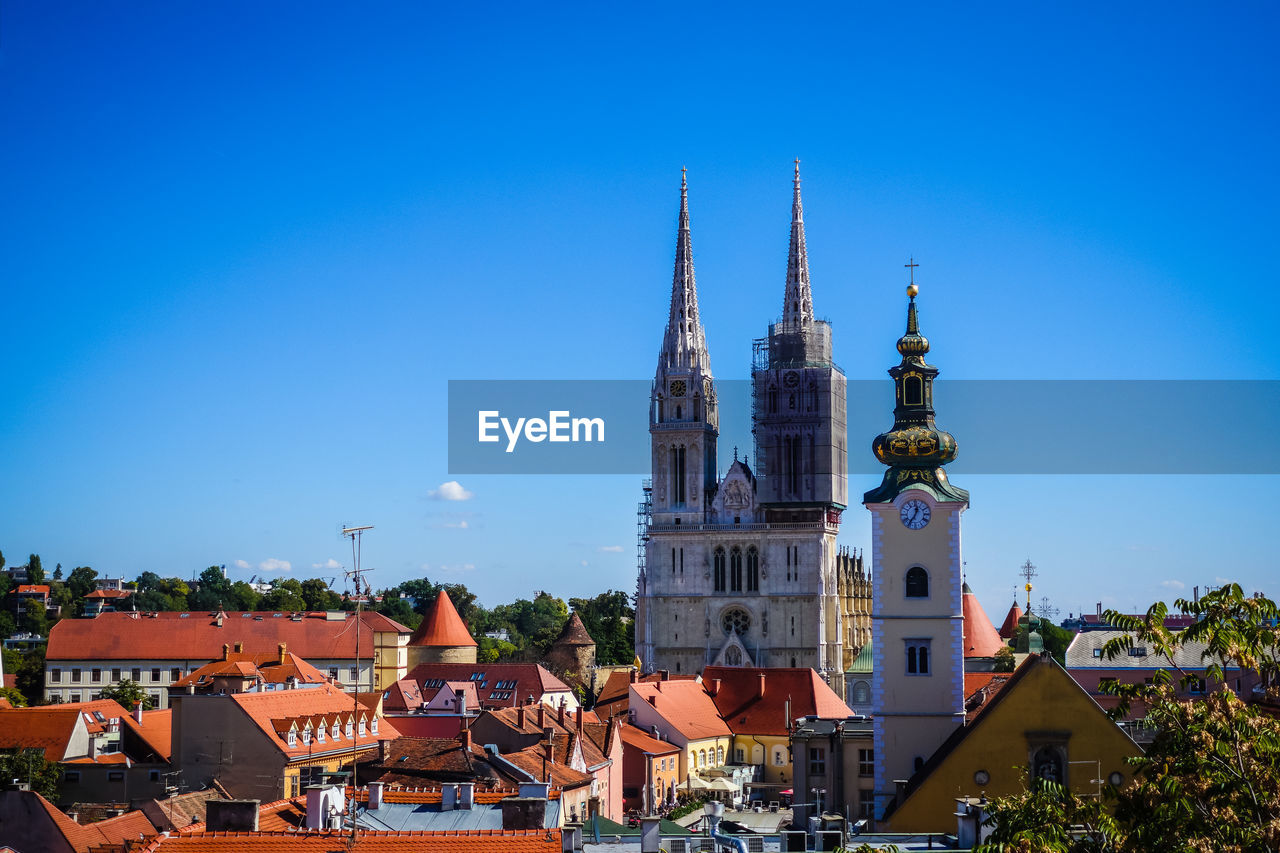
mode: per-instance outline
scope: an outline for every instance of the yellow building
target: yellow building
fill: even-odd
[[[692,773],[720,767],[733,761],[734,735],[721,718],[711,698],[700,683],[688,679],[630,684],[629,721],[643,732],[651,734],[656,730],[662,739],[680,748],[679,780],[683,785]]]
[[[1141,754],[1141,749],[1048,654],[1027,657],[1007,683],[966,725],[956,731],[910,779],[902,795],[891,802],[876,829],[893,832],[955,832],[956,798],[1005,796],[1024,790],[1028,774],[1064,783],[1078,796],[1099,795],[1103,785],[1123,785],[1128,779],[1128,758]]]

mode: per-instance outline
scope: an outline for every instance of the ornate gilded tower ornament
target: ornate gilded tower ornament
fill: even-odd
[[[943,466],[956,459],[957,443],[952,435],[936,426],[933,405],[933,382],[940,371],[923,359],[930,349],[929,340],[920,333],[916,301],[919,288],[913,283],[906,288],[909,299],[906,333],[896,342],[903,361],[887,371],[895,383],[894,427],[873,439],[872,448],[878,460],[889,467],[880,486],[864,495],[864,502],[890,502],[905,488],[917,483],[929,486],[943,499],[968,501],[968,491],[950,486]]]

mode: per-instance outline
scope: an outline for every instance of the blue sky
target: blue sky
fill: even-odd
[[[636,477],[451,477],[445,464],[445,387],[449,378],[649,378],[667,313],[680,166],[688,166],[700,303],[717,376],[746,377],[752,342],[778,310],[785,275],[791,159],[801,157],[815,308],[834,323],[836,356],[851,378],[882,378],[902,323],[903,262],[915,255],[932,360],[950,378],[1280,378],[1277,338],[1276,8],[1265,4],[928,4],[545,6],[493,4],[54,4],[7,2],[0,20],[0,270],[6,350],[0,435],[0,547],[11,562],[39,550],[47,566],[90,564],[105,574],[182,573],[225,562],[234,576],[336,574],[312,566],[351,562],[338,526],[375,523],[364,552],[378,586],[421,575],[469,584],[489,605],[542,588],[566,596],[634,586]],[[1026,557],[1042,568],[1040,587],[1064,612],[1103,603],[1128,608],[1227,577],[1278,595],[1271,518],[1280,487],[1275,477],[970,477],[964,546],[970,580],[998,621]],[[1117,435],[1158,453],[1161,424],[1116,423]],[[1270,441],[1268,424],[1225,424],[1217,442]],[[869,543],[866,511],[851,508],[841,539],[856,548]],[[456,478],[470,499],[445,501],[431,494]]]

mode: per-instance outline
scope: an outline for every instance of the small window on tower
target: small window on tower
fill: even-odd
[[[923,383],[921,377],[916,375],[908,375],[904,381],[904,403],[907,405],[923,405]]]
[[[925,598],[929,597],[929,580],[927,571],[923,567],[916,566],[907,570],[905,581],[905,597]]]

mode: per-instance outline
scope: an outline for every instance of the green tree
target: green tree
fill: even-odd
[[[16,688],[4,687],[0,687],[0,698],[4,698],[14,707],[24,707],[28,704],[25,697]]]
[[[316,611],[339,610],[341,603],[341,597],[330,589],[323,579],[311,578],[301,582],[301,596],[307,610]]]
[[[21,653],[21,658],[14,670],[16,687],[26,698],[29,705],[41,704],[44,696],[45,658],[45,644],[37,644]],[[8,671],[8,663],[6,659],[6,671]]]
[[[422,614],[414,610],[410,599],[401,597],[398,589],[384,590],[381,596],[382,600],[374,604],[372,609],[413,629],[424,619]],[[348,602],[343,601],[344,610]]]
[[[4,573],[0,573],[0,599],[7,595],[14,585],[12,577],[9,575]]]
[[[589,599],[572,598],[569,602],[570,608],[577,612],[588,632],[595,641],[597,662],[602,665],[630,664],[635,658],[633,625],[635,614],[628,594],[622,591],[610,590]]]
[[[56,582],[62,580],[63,576],[62,568],[61,563],[57,563],[54,571],[53,578]]]
[[[17,631],[17,624],[13,617],[6,609],[0,612],[0,639],[8,638]]]
[[[23,603],[23,611],[20,622],[22,629],[30,633],[46,636],[50,627],[50,623],[44,603],[40,599],[30,598]]]
[[[203,570],[196,585],[196,589],[188,594],[188,605],[191,609],[213,611],[221,608],[225,609],[232,594],[232,583],[225,577],[223,569],[219,566],[211,566]]]
[[[0,569],[3,569],[5,565],[5,559],[2,551],[0,551]]]
[[[1051,623],[1043,619],[1040,624],[1040,631],[1044,647],[1060,665],[1065,667],[1065,652],[1075,635],[1073,632]]]
[[[1012,648],[1006,645],[1001,647],[994,656],[995,663],[994,668],[994,672],[1014,672],[1016,661]]]
[[[115,700],[127,710],[131,711],[141,703],[144,710],[150,710],[152,706],[152,701],[141,685],[125,677],[117,685],[104,687],[101,691],[102,698]]]
[[[258,609],[262,596],[248,583],[244,581],[236,581],[231,588],[231,600],[227,603],[231,609],[245,611],[253,611]]]
[[[32,584],[42,584],[45,578],[45,574],[38,554],[30,554],[28,564],[28,582]]]
[[[57,800],[61,774],[58,764],[45,760],[43,748],[0,750],[0,779],[7,781],[16,779],[29,784],[31,789],[49,800]]]
[[[80,566],[72,570],[66,581],[66,585],[70,590],[75,599],[79,600],[95,589],[98,573],[89,566]]]
[[[301,611],[307,609],[302,594],[301,584],[297,580],[277,578],[272,583],[274,588],[262,597],[260,604],[260,609],[272,611]]]
[[[1144,755],[1131,759],[1132,781],[1121,788],[1105,788],[1102,804],[1061,789],[1038,787],[1023,794],[995,800],[988,809],[994,833],[982,850],[1071,851],[1247,851],[1280,849],[1280,722],[1254,705],[1246,704],[1224,685],[1208,697],[1190,701],[1178,699],[1171,684],[1199,676],[1175,665],[1177,650],[1201,642],[1208,677],[1221,682],[1224,663],[1260,673],[1265,684],[1275,685],[1280,669],[1280,611],[1275,603],[1262,596],[1246,598],[1237,584],[1213,590],[1197,601],[1178,600],[1174,606],[1197,621],[1183,631],[1172,631],[1163,624],[1170,609],[1163,603],[1154,604],[1143,617],[1130,617],[1109,610],[1103,617],[1127,633],[1107,642],[1103,655],[1112,658],[1125,654],[1132,645],[1145,645],[1150,653],[1165,658],[1169,668],[1156,671],[1152,684],[1118,684],[1108,688],[1122,699],[1116,715],[1127,714],[1130,701],[1139,700],[1147,705],[1146,721],[1158,731]],[[1075,824],[1093,828],[1084,833],[1065,833],[1059,828]],[[1269,699],[1280,699],[1273,686]],[[1113,818],[1099,813],[1105,807]]]

